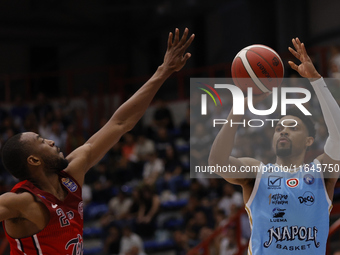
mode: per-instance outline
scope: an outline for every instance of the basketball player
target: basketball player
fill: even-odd
[[[163,63],[149,80],[128,100],[116,111],[106,125],[95,134],[83,145],[72,152],[65,159],[59,148],[55,146],[53,141],[45,139],[38,134],[30,132],[18,134],[12,138],[4,145],[2,155],[3,163],[7,170],[20,181],[11,191],[0,196],[0,217],[6,232],[6,236],[10,244],[11,254],[83,254],[83,204],[81,196],[81,190],[86,172],[100,160],[114,144],[118,142],[122,135],[132,129],[144,113],[158,90],[165,81],[172,73],[180,70],[192,54],[185,52],[194,39],[194,34],[187,38],[189,32],[186,28],[181,39],[177,28],[174,35],[170,33],[168,39],[168,44]]]
[[[306,51],[304,44],[297,38],[292,40],[295,49],[289,48],[290,52],[302,63],[298,65],[289,60],[290,67],[297,71],[301,76],[309,79],[320,103],[323,115],[330,135],[324,147],[324,153],[320,155],[311,163],[305,164],[304,159],[307,149],[314,142],[315,130],[313,124],[300,110],[287,111],[287,115],[281,118],[275,128],[272,144],[276,157],[276,163],[265,165],[261,162],[253,158],[237,158],[230,156],[234,143],[237,126],[224,125],[217,136],[212,146],[209,158],[209,165],[230,165],[235,166],[239,169],[243,166],[258,166],[259,173],[239,173],[241,177],[233,178],[233,173],[219,173],[223,178],[231,183],[241,185],[243,189],[243,196],[252,229],[248,250],[248,254],[264,255],[271,254],[314,254],[318,255],[325,254],[329,227],[329,213],[331,209],[335,183],[339,174],[334,172],[335,166],[339,170],[340,158],[340,111],[339,107],[329,91],[322,77],[316,70]],[[227,119],[237,122],[242,120],[243,116],[235,115],[231,112]],[[264,99],[267,95],[261,95],[255,100],[259,101]],[[283,167],[290,170],[284,172]],[[283,126],[281,120],[286,120]],[[327,178],[323,177],[327,173]],[[297,125],[293,127],[296,121]]]

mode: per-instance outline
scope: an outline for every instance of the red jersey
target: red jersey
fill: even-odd
[[[16,239],[9,236],[5,230],[6,236],[9,242],[11,251],[11,255],[53,255],[60,254],[75,255],[79,255],[83,254],[83,241],[82,237],[83,231],[83,203],[80,185],[69,175],[63,171],[59,173],[59,182],[66,187],[68,193],[64,201],[60,201],[53,195],[38,188],[28,181],[23,181],[15,185],[11,191],[15,193],[19,190],[25,190],[33,194],[42,201],[49,211],[50,215],[50,219],[47,225],[43,230],[32,236],[24,238]]]

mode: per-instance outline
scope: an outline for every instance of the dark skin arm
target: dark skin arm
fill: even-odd
[[[66,157],[70,164],[65,171],[75,178],[81,186],[83,183],[85,174],[94,165],[118,142],[122,135],[131,130],[142,117],[152,100],[158,90],[169,76],[173,73],[182,69],[186,62],[191,57],[191,53],[185,53],[187,49],[194,39],[194,34],[187,39],[189,31],[186,28],[181,39],[177,28],[175,34],[169,33],[167,50],[164,59],[163,64],[159,66],[154,75],[128,100],[122,105],[118,109],[113,115],[109,121],[82,146],[78,148]]]

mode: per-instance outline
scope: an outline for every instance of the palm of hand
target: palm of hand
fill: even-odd
[[[308,61],[303,61],[302,59],[302,63],[298,66],[298,70],[297,70],[302,77],[310,77],[313,72],[315,68],[310,59],[306,60]]]

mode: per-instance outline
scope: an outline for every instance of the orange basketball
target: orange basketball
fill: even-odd
[[[246,92],[248,87],[253,87],[253,94],[260,94],[272,91],[272,88],[280,86],[284,75],[284,68],[283,63],[279,55],[272,49],[264,45],[256,44],[244,48],[236,55],[233,61],[231,69],[232,77],[235,84],[237,86],[244,92]],[[249,78],[247,79],[241,79],[243,78]]]

